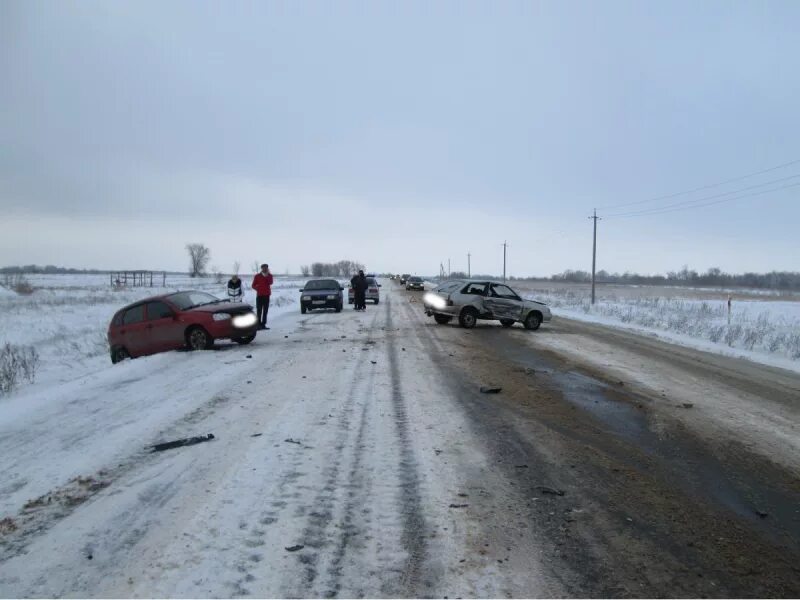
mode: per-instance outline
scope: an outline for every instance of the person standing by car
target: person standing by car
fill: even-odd
[[[258,329],[269,329],[267,326],[267,317],[270,303],[271,289],[273,282],[273,276],[269,270],[268,264],[262,264],[260,272],[256,274],[251,287],[256,291],[257,296],[256,301],[257,314],[260,324]]]
[[[228,298],[233,302],[242,302],[243,298],[243,293],[241,281],[237,274],[233,274],[227,285]]]
[[[366,291],[368,287],[368,283],[363,270],[359,270],[358,274],[351,279],[351,284],[354,291],[354,306],[355,310],[366,310]]]

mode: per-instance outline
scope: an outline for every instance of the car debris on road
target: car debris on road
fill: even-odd
[[[176,440],[174,441],[156,444],[151,446],[151,452],[158,452],[185,446],[193,445],[213,440],[216,437],[210,433],[205,436],[198,436]]]

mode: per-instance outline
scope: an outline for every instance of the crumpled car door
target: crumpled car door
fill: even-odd
[[[511,319],[520,321],[523,307],[523,302],[516,300],[493,295],[491,290],[489,296],[484,299],[484,304],[496,319]]]

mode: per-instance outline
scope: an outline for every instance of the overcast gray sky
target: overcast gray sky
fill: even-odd
[[[471,251],[473,272],[501,272],[503,240],[509,240],[509,273],[519,275],[591,268],[591,209],[637,202],[723,181],[800,159],[800,1],[469,2],[47,2],[0,0],[0,264],[47,263],[76,267],[185,269],[185,243],[204,242],[212,249],[212,263],[227,271],[234,262],[268,261],[277,273],[317,260],[358,259],[374,270],[434,273],[450,257],[453,270],[466,268],[466,254]],[[664,206],[691,209],[600,221],[598,269],[649,272],[717,266],[730,271],[799,270],[800,186],[697,208],[693,206],[737,197],[717,195],[773,181],[749,193],[800,183],[800,162],[753,177],[683,196],[599,211],[602,216]]]

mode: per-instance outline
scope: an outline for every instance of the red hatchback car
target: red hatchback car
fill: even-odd
[[[258,320],[250,305],[221,300],[207,293],[198,291],[183,291],[170,294],[148,298],[125,307],[115,314],[108,328],[108,339],[112,363],[116,363],[129,357],[137,357],[187,347],[192,350],[207,349],[212,347],[216,339],[230,339],[240,344],[247,344],[255,339],[258,326]]]

